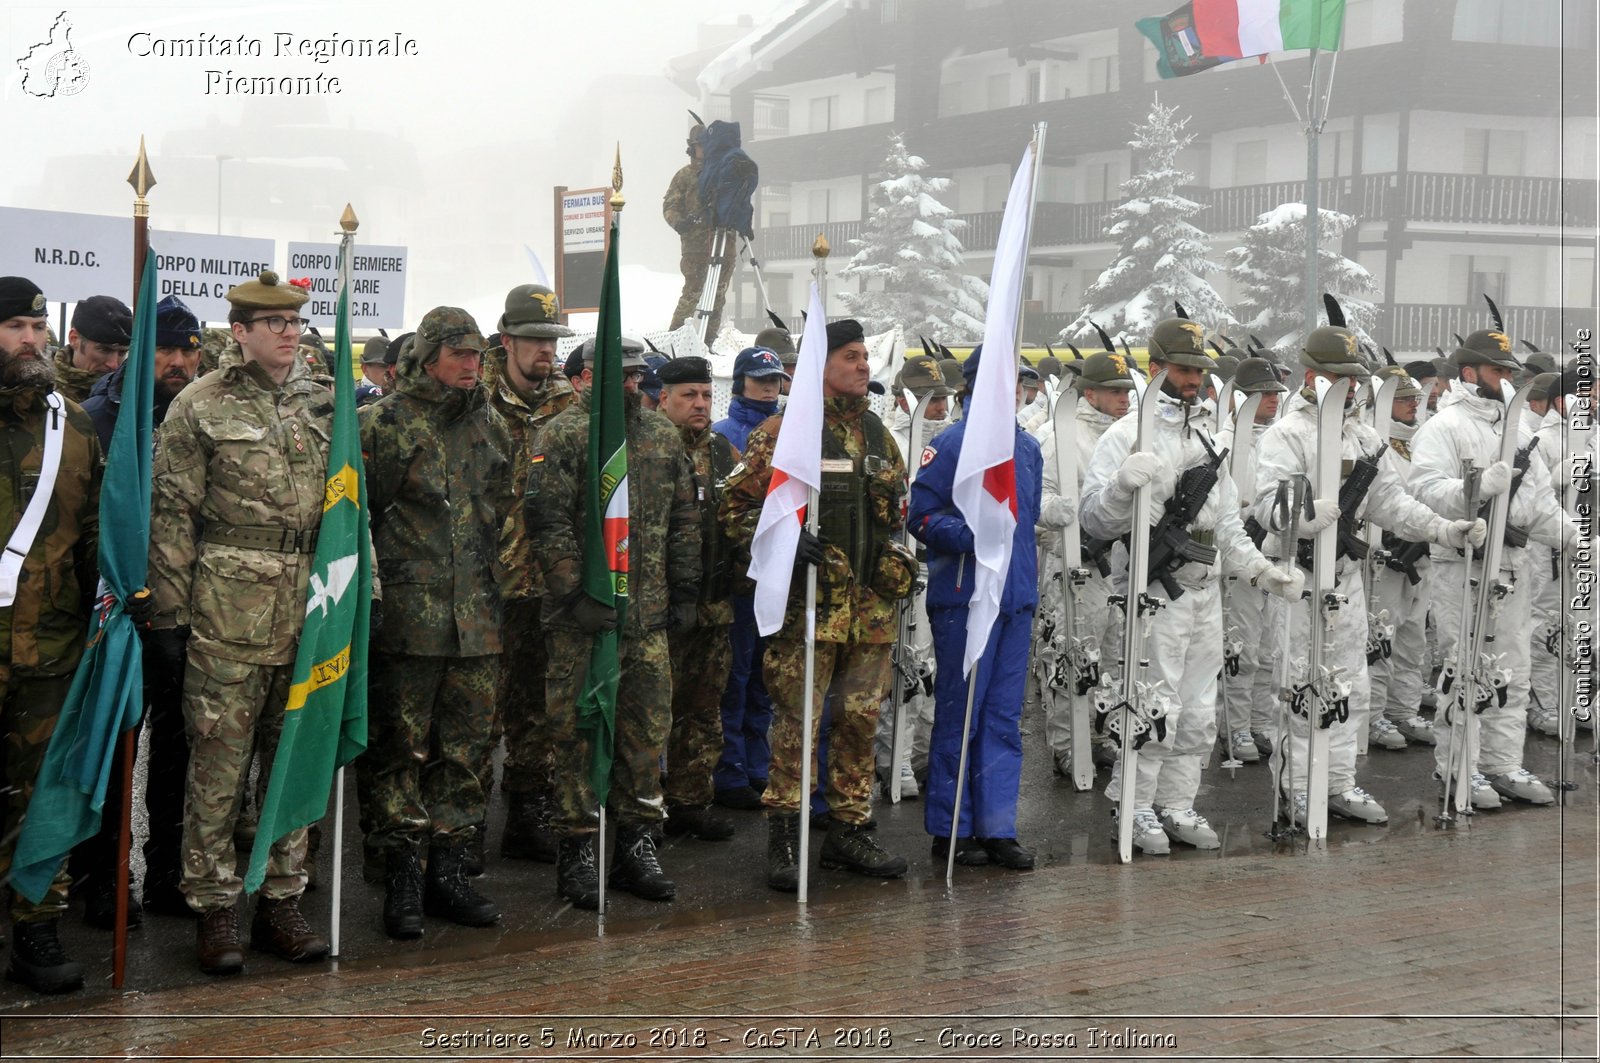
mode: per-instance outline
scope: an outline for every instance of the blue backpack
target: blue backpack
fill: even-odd
[[[753,239],[753,196],[757,188],[759,171],[756,162],[742,149],[739,123],[718,120],[710,123],[701,137],[704,153],[699,182],[700,198],[714,227],[732,229],[748,239]]]

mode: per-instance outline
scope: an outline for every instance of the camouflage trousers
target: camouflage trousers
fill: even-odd
[[[3,832],[0,836],[0,882],[7,882],[19,833],[59,714],[72,681],[72,676],[26,679],[11,676],[0,693],[0,726],[4,731],[5,748],[0,780],[4,801]],[[57,920],[67,907],[69,878],[65,859],[44,897],[37,905],[15,892],[10,903],[10,916],[16,923]]]
[[[816,746],[824,696],[830,697],[833,723],[828,754],[828,779],[822,780],[827,803],[834,817],[847,823],[862,824],[869,818],[874,764],[873,745],[881,702],[887,697],[891,678],[891,645],[886,643],[815,643],[815,686],[811,696],[812,778],[816,784]],[[792,812],[801,809],[802,722],[804,710],[804,641],[775,637],[768,641],[764,669],[766,684],[775,706],[770,734],[772,755],[768,786],[762,797],[766,808]]]
[[[619,824],[652,825],[665,819],[660,779],[660,763],[667,741],[671,719],[672,673],[667,634],[656,630],[639,637],[623,637],[620,642],[621,671],[615,716],[614,757],[608,806]],[[592,744],[588,736],[579,730],[577,701],[587,670],[593,636],[567,628],[550,628],[547,634],[548,662],[546,683],[551,745],[556,752],[554,783],[556,831],[567,835],[591,831],[597,828],[597,801],[588,781]]]
[[[368,748],[363,757],[370,758],[371,835],[368,840],[382,852],[423,849],[431,838],[469,839],[484,818],[488,780],[481,776],[491,732],[500,668],[499,655],[452,658],[396,654],[373,654]]]
[[[241,797],[241,778],[246,774],[253,749],[260,752],[260,772],[268,779],[283,722],[284,708],[292,678],[293,664],[257,665],[220,658],[198,650],[191,643],[184,678],[183,707],[190,747],[183,835],[182,888],[190,907],[201,913],[236,904],[243,888],[238,874],[234,835]],[[261,894],[273,900],[296,896],[304,892],[307,830],[301,827],[272,843]]]
[[[680,271],[684,279],[684,284],[669,327],[674,330],[687,320],[692,320],[702,297],[704,286],[712,261],[711,255],[712,237],[709,232],[703,234],[697,230],[681,239]],[[716,336],[726,298],[737,263],[737,235],[730,232],[725,245],[727,249],[705,333],[707,343]]]
[[[671,659],[677,664],[673,673],[670,735],[667,748],[668,779],[665,796],[669,802],[690,806],[708,805],[714,797],[713,774],[722,750],[721,700],[731,666],[732,654],[727,625],[697,626],[685,634],[669,636]]]
[[[544,632],[539,623],[541,599],[508,599],[504,604],[502,627],[504,650],[501,656],[502,666],[496,704],[495,731],[488,748],[491,755],[502,731],[506,742],[506,753],[502,768],[502,785],[505,793],[529,794],[550,789],[553,757],[545,699],[546,651]],[[482,775],[486,782],[493,776],[487,766]]]

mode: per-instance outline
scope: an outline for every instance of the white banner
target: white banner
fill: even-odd
[[[606,250],[607,207],[611,193],[609,188],[573,190],[561,196],[562,214],[562,254],[569,255]]]
[[[404,324],[404,306],[407,266],[407,247],[366,245],[357,242],[353,253],[351,315],[352,325],[369,328],[402,328]],[[289,242],[284,280],[309,278],[311,299],[300,311],[330,337],[337,309],[338,244]]]
[[[275,269],[275,242],[270,239],[205,234],[152,231],[149,239],[157,257],[157,271],[160,281],[157,297],[177,296],[202,322],[222,323],[226,321],[230,309],[224,295],[233,286],[255,278],[265,269]]]
[[[51,302],[75,302],[94,295],[111,295],[131,305],[133,301],[132,219],[0,206],[0,275],[22,276],[36,283]]]

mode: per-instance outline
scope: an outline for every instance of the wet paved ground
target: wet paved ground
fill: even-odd
[[[20,1058],[408,1057],[926,1059],[1206,1056],[1213,1058],[1596,1058],[1596,775],[1583,757],[1572,768],[1580,788],[1561,808],[1490,811],[1447,833],[1434,828],[1429,751],[1371,752],[1359,778],[1391,812],[1385,828],[1335,823],[1326,846],[1276,845],[1263,836],[1271,806],[1265,764],[1207,771],[1198,805],[1223,837],[1223,849],[1115,863],[1107,800],[1052,777],[1036,725],[1027,743],[1019,833],[1041,856],[1035,873],[960,868],[952,891],[930,857],[920,802],[878,808],[881,841],[912,861],[906,881],[874,882],[813,869],[809,906],[764,889],[764,830],[757,813],[736,813],[741,833],[729,843],[669,840],[662,862],[679,883],[680,900],[663,906],[616,894],[605,924],[556,900],[551,866],[492,860],[478,886],[506,911],[500,927],[474,931],[431,920],[420,943],[392,943],[380,934],[381,891],[347,875],[340,961],[304,970],[252,952],[242,978],[212,981],[194,969],[191,921],[152,915],[130,937],[129,977],[122,992],[109,988],[109,935],[84,926],[76,909],[62,926],[69,951],[89,968],[89,988],[69,998],[42,999],[0,983],[0,1052]],[[1555,742],[1529,736],[1529,768],[1555,774]],[[311,919],[326,926],[332,892],[325,887],[307,896]],[[346,864],[360,859],[352,822]]]

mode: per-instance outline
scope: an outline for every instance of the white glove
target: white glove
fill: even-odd
[[[1269,593],[1289,601],[1296,601],[1301,598],[1304,588],[1304,573],[1297,567],[1291,572],[1287,573],[1277,567],[1268,567],[1256,576],[1254,582],[1257,587]]]
[[[1313,499],[1312,504],[1312,516],[1300,523],[1300,531],[1307,537],[1312,536],[1336,522],[1342,514],[1335,499]]]
[[[1149,452],[1135,452],[1129,454],[1123,461],[1116,474],[1116,482],[1121,489],[1129,493],[1163,478],[1172,479],[1173,474],[1166,461],[1157,454]]]
[[[1482,471],[1479,482],[1480,496],[1485,499],[1497,497],[1509,489],[1512,479],[1512,469],[1506,462],[1497,460]]]
[[[1076,521],[1076,510],[1072,500],[1059,495],[1049,495],[1044,498],[1038,520],[1039,527],[1054,529],[1064,529],[1072,527]]]
[[[1440,537],[1433,540],[1447,547],[1460,550],[1464,549],[1469,545],[1475,548],[1483,545],[1487,537],[1487,524],[1482,518],[1471,520],[1446,521],[1440,531]]]

